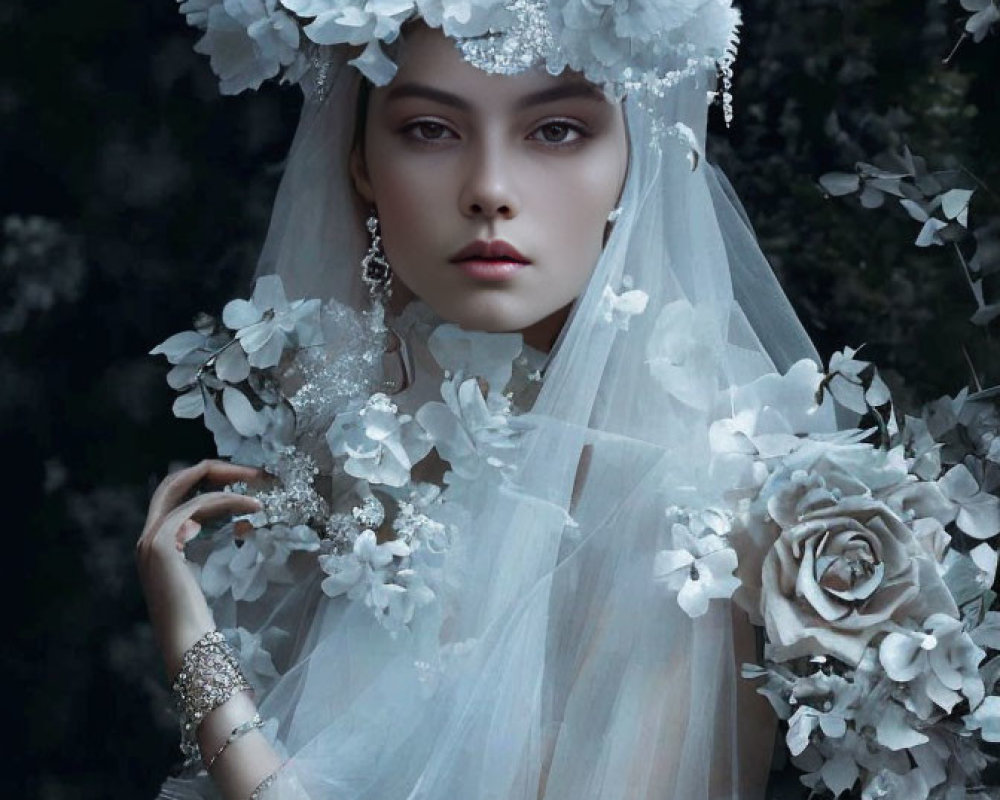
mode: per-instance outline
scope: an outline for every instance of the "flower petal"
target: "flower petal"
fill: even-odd
[[[227,327],[233,330],[239,330],[259,322],[263,315],[262,310],[248,300],[235,299],[227,303],[223,310],[222,321]]]

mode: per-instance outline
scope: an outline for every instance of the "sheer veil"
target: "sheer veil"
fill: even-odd
[[[275,589],[253,603],[216,602],[218,627],[240,626],[266,636],[279,674],[258,692],[262,716],[275,720],[275,737],[289,758],[270,796],[339,800],[453,800],[630,800],[762,797],[761,766],[747,750],[746,732],[767,723],[768,708],[742,700],[731,602],[714,599],[706,615],[691,620],[653,575],[654,558],[668,532],[667,507],[713,506],[728,488],[713,468],[708,427],[730,411],[731,390],[816,353],[764,258],[726,178],[702,158],[711,73],[667,91],[656,109],[625,99],[631,158],[619,220],[546,365],[537,397],[522,418],[531,425],[509,459],[513,469],[504,479],[477,480],[466,485],[458,538],[445,563],[454,595],[424,629],[391,637],[359,603],[330,602],[315,576]],[[327,297],[359,309],[365,301],[358,264],[367,245],[362,209],[349,186],[348,163],[359,74],[336,54],[320,87],[305,85],[306,98],[260,262],[260,273],[279,273],[290,297]],[[167,781],[163,798],[213,796],[204,778]],[[687,127],[694,139],[667,139],[658,147],[655,127],[664,119]],[[629,291],[649,298],[640,314],[629,302]],[[418,374],[416,383],[436,387],[439,376]],[[406,334],[419,340],[422,326],[413,323]]]

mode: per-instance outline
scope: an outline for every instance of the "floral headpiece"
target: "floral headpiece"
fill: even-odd
[[[514,74],[542,63],[554,76],[567,67],[580,72],[616,99],[629,94],[658,97],[682,81],[717,68],[723,76],[723,102],[729,119],[729,78],[738,40],[739,12],[726,0],[435,0],[177,0],[189,23],[206,31],[194,49],[210,56],[212,68],[220,77],[222,94],[236,94],[280,75],[282,82],[297,82],[312,69],[321,77],[332,45],[364,46],[362,53],[350,62],[377,86],[387,84],[397,68],[381,46],[395,41],[404,22],[417,17],[454,39],[465,60],[491,74]]]

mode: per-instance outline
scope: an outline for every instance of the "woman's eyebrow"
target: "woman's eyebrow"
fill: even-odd
[[[515,105],[517,110],[557,100],[578,97],[606,103],[604,95],[595,85],[584,82],[573,82],[555,86],[526,95],[519,99]],[[427,85],[410,82],[391,88],[386,95],[386,102],[409,97],[418,97],[435,101],[465,111],[471,111],[472,105],[462,97]]]

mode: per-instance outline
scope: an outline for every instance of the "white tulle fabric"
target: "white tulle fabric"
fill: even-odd
[[[549,359],[539,395],[527,416],[534,426],[510,460],[517,465],[511,482],[479,481],[462,501],[469,513],[446,565],[458,598],[422,631],[391,637],[360,604],[323,596],[315,569],[292,587],[275,587],[256,603],[218,603],[217,625],[264,633],[281,676],[258,692],[261,715],[277,720],[276,738],[289,759],[266,797],[323,800],[616,800],[762,798],[766,773],[753,749],[771,725],[768,708],[744,702],[734,640],[742,624],[728,601],[713,600],[707,615],[691,620],[653,576],[654,554],[666,546],[666,506],[711,506],[727,487],[714,481],[707,431],[712,420],[727,415],[729,389],[815,353],[759,250],[725,179],[704,161],[693,171],[685,147],[667,141],[662,152],[651,146],[651,118],[625,100],[631,150],[621,216]],[[347,163],[359,75],[351,67],[334,63],[322,102],[307,97],[261,261],[261,271],[282,274],[290,296],[331,297],[359,307],[364,301],[358,265],[366,246],[362,209],[349,189]],[[669,93],[658,112],[671,122],[683,122],[704,142],[706,95],[714,76]],[[209,780],[168,781],[161,798],[214,797]],[[616,310],[609,288],[618,295],[631,288],[648,294],[646,311],[632,316]],[[415,387],[438,378],[418,371]]]

